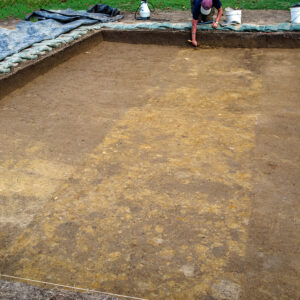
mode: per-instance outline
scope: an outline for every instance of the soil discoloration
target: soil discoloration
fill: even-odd
[[[42,201],[30,210],[30,223],[22,227],[9,227],[5,218],[7,209],[17,213],[21,201],[1,201],[0,230],[2,235],[10,234],[11,243],[1,249],[1,272],[17,276],[154,299],[264,299],[268,295],[286,299],[297,298],[297,280],[299,273],[296,263],[299,239],[295,229],[298,219],[296,198],[299,193],[299,154],[295,149],[299,149],[299,50],[194,49],[104,42],[90,50],[90,54],[83,53],[62,64],[5,97],[0,104],[0,134],[9,141],[0,153],[1,171],[1,198],[16,195],[22,199],[36,199]],[[12,213],[12,222],[18,224],[17,214]],[[281,58],[281,65],[273,64]],[[11,228],[8,234],[3,231]]]

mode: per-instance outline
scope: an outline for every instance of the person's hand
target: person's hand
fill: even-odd
[[[187,42],[195,47],[199,46],[198,45],[196,40],[192,41],[193,40],[188,40]]]
[[[212,26],[215,30],[218,26],[218,23],[214,22],[212,25]]]

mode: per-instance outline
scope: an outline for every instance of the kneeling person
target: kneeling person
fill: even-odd
[[[220,0],[191,0],[192,12],[193,16],[192,25],[192,44],[197,47],[196,34],[198,21],[202,22],[213,21],[214,8],[218,10],[218,13],[215,21],[213,22],[212,26],[215,30],[218,26],[218,23],[223,13],[222,4]]]

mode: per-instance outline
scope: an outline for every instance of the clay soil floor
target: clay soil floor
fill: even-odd
[[[96,46],[72,58],[0,100],[0,273],[39,280],[153,299],[299,299],[299,265],[300,123],[299,82],[300,50],[198,49],[103,42]]]

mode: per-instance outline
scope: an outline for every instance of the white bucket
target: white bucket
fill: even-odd
[[[147,2],[141,1],[140,10],[140,14],[141,18],[145,19],[150,18],[150,10],[147,4]]]
[[[225,10],[226,19],[226,23],[236,23],[241,24],[242,11],[240,10]]]
[[[296,24],[300,24],[300,7],[292,7],[294,8],[290,8],[291,14],[291,22]]]

